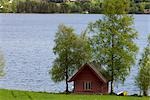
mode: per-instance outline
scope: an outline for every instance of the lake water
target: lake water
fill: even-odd
[[[55,83],[52,81],[48,72],[50,70],[52,63],[55,58],[52,49],[54,45],[53,39],[54,40],[55,33],[57,30],[58,25],[63,23],[67,25],[69,25],[75,28],[75,29],[78,34],[85,29],[88,23],[94,21],[95,21],[103,16],[101,15],[75,14],[0,14],[0,48],[1,50],[4,54],[6,62],[6,66],[5,69],[6,75],[2,78],[0,80],[0,88],[11,89],[25,90],[38,91],[57,92],[64,91],[65,87],[65,86],[64,82],[59,83]],[[146,38],[148,34],[149,32],[150,34],[150,15],[134,15],[135,20],[135,24],[134,26],[139,33],[139,37],[136,41],[136,42],[140,48],[140,49],[139,56],[144,46],[145,48],[146,44]],[[133,71],[131,73],[125,82],[124,85],[118,84],[116,84],[115,91],[118,92],[123,90],[127,90],[130,94],[137,93],[138,93],[138,89],[135,85],[134,82],[134,78],[136,75],[138,70],[137,66],[134,66],[131,71]]]

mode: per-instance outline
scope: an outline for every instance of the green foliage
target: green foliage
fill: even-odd
[[[92,0],[88,1],[72,2],[59,2],[61,3],[53,2],[49,2],[46,0],[13,0],[14,1],[11,3],[8,2],[13,1],[11,0],[0,0],[0,8],[0,12],[7,13],[11,12],[24,13],[86,13],[84,12],[92,13],[96,13],[100,14],[103,13],[104,10],[106,6],[110,6],[110,8],[107,9],[107,11],[110,11],[110,9],[118,9],[118,13],[120,9],[121,11],[120,7],[126,6],[127,8],[124,9],[127,11],[129,11],[129,13],[143,13],[144,8],[147,9],[149,8],[149,2],[143,1],[137,3],[133,0],[127,0],[131,2],[126,3],[126,0],[124,0],[121,6],[118,5],[120,1],[116,2],[113,2],[109,3],[110,0],[106,0],[105,2],[107,2],[103,4],[102,0]],[[111,3],[116,5],[118,8],[111,6]],[[108,12],[111,13],[116,13],[114,12]],[[3,5],[3,8],[1,8],[2,7]],[[123,13],[122,11],[121,13]]]
[[[145,9],[150,9],[150,3],[145,5]]]
[[[88,38],[86,37],[86,33],[84,33],[81,35],[80,36],[76,35],[73,28],[65,26],[66,25],[60,25],[58,28],[58,30],[55,37],[55,47],[53,49],[54,52],[57,57],[56,58],[53,64],[53,66],[50,72],[50,73],[52,76],[52,80],[54,80],[54,82],[59,82],[65,80],[66,82],[66,93],[67,91],[68,86],[67,82],[70,75],[71,76],[75,70],[76,70],[83,64],[89,61],[91,57],[91,50],[90,46],[88,42]]]
[[[16,12],[16,2],[12,0],[0,0],[0,12],[2,12],[3,14],[3,12],[7,13],[12,12]]]
[[[93,56],[96,62],[100,63],[100,64],[106,68],[111,77],[111,92],[113,92],[113,82],[115,81],[119,81],[124,82],[124,81],[126,77],[130,72],[131,65],[132,66],[135,62],[135,56],[137,52],[138,48],[134,42],[134,41],[137,37],[137,33],[132,26],[133,24],[133,18],[131,15],[127,15],[126,6],[127,6],[128,9],[128,5],[129,4],[124,1],[126,0],[120,0],[118,3],[118,0],[107,0],[103,3],[106,4],[104,8],[106,8],[105,14],[102,20],[101,19],[89,25],[90,33],[93,33],[93,35],[91,39],[91,45],[93,49]],[[127,5],[125,6],[121,6],[124,4],[127,4]],[[116,5],[117,2],[117,7]]]
[[[103,13],[106,14],[127,14],[129,10],[129,4],[130,4],[129,0],[117,0],[119,1],[115,0],[107,0],[103,2]]]
[[[65,76],[65,72],[72,63],[73,57],[72,59],[73,50],[72,52],[73,47],[73,43],[74,43],[77,37],[74,32],[74,31],[71,27],[67,27],[63,25],[60,25],[58,29],[58,33],[57,31],[55,38],[54,42],[55,40],[55,45],[54,50],[53,48],[55,54],[57,55],[55,56],[58,56],[54,62],[54,65],[52,69],[52,78],[55,82],[64,80],[65,78],[66,77],[62,77],[60,76]],[[56,76],[55,76],[57,73],[55,75],[55,72],[61,72],[59,71],[61,67],[61,69],[62,73],[59,73],[61,75],[56,78]],[[59,79],[60,78],[62,79]]]
[[[138,7],[139,7],[139,12],[143,13],[143,12],[145,8],[145,4],[141,3],[140,3]]]
[[[129,13],[143,13],[145,8],[145,3],[141,2],[142,3],[138,3],[130,2],[130,6]]]
[[[135,14],[134,13],[138,12],[138,8],[136,3],[133,1],[131,3],[130,1],[130,6],[129,13]]]
[[[140,60],[139,59],[139,64],[140,68],[138,74],[136,78],[136,84],[140,89],[141,90],[143,91],[143,95],[146,95],[144,96],[148,95],[148,89],[150,89],[150,35],[149,35],[147,47],[145,47],[144,51]]]
[[[20,13],[52,13],[56,11],[54,10],[55,8],[53,5],[53,3],[51,4],[49,4],[45,2],[40,2],[32,1],[28,0],[28,1],[23,2],[25,1],[19,1],[17,4],[17,12]],[[54,7],[50,12],[49,9],[51,9],[51,7]]]
[[[95,3],[89,2],[64,2],[60,3],[48,2],[50,3],[46,2],[42,2],[30,1],[24,1],[26,2],[21,1],[17,3],[17,12],[22,13],[20,12],[27,13],[83,13],[84,11],[88,11],[90,13],[101,13],[101,3],[97,2],[96,3],[94,2]]]

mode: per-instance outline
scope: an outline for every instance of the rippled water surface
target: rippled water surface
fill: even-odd
[[[53,42],[55,34],[58,25],[63,23],[69,25],[70,25],[75,28],[77,33],[79,33],[85,29],[88,23],[96,20],[102,17],[102,15],[93,15],[71,14],[18,14],[0,14],[0,47],[2,52],[4,53],[6,62],[6,68],[5,66],[6,75],[2,78],[0,80],[0,88],[12,89],[27,90],[38,91],[57,92],[62,91],[65,89],[64,84],[63,82],[57,84],[52,81],[48,72],[51,67],[52,63],[55,58],[52,49],[54,45],[54,42]],[[139,33],[139,37],[136,41],[136,42],[140,48],[140,50],[139,55],[146,44],[146,37],[150,31],[150,15],[134,15],[135,20],[135,24],[134,26]],[[137,89],[134,84],[134,78],[137,72],[137,66],[136,66],[132,68],[132,72],[128,78],[124,85],[116,84],[115,91],[117,92],[122,90],[126,90],[130,93],[137,93]]]

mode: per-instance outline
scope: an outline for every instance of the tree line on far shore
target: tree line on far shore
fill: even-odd
[[[77,2],[63,2],[59,3],[53,2],[42,2],[31,0],[15,0],[11,2],[8,1],[10,0],[1,0],[0,3],[0,12],[6,12],[23,13],[88,13],[86,12],[96,14],[102,14],[104,9],[102,1],[98,0],[83,1]],[[127,13],[144,13],[144,9],[150,9],[150,2],[135,3],[134,0],[128,0],[130,1],[129,12]]]
[[[41,3],[33,1],[28,1],[30,2],[19,2],[17,5],[17,11],[15,12],[20,13],[85,13],[83,12],[87,10],[88,11],[90,12],[88,13],[100,13],[101,11],[101,6],[99,5],[94,6],[96,7],[90,7],[92,8],[89,7],[90,3],[89,2],[85,2],[81,3],[83,2],[78,3],[80,2],[68,3],[57,3],[49,2],[51,3],[41,2]]]

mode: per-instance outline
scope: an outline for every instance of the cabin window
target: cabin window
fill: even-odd
[[[86,90],[91,90],[92,88],[92,82],[88,81],[84,81],[86,82],[83,82],[83,89]]]

